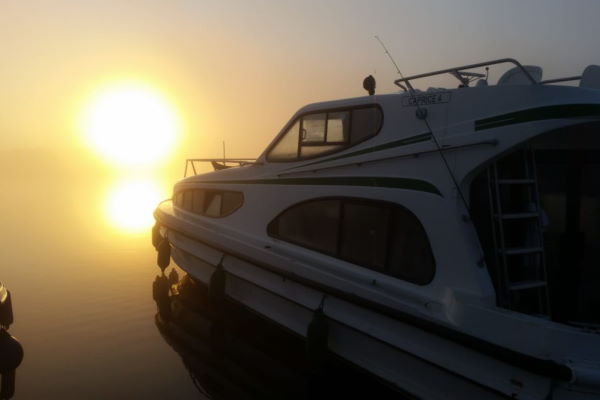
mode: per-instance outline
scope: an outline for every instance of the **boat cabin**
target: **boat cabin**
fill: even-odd
[[[284,185],[312,184],[321,186],[400,187],[438,195],[457,208],[455,212],[471,222],[481,251],[471,256],[470,263],[485,266],[494,287],[497,306],[567,324],[600,327],[600,289],[600,192],[600,67],[589,66],[581,76],[543,81],[540,67],[524,66],[509,58],[397,79],[396,83],[405,93],[310,105],[297,113],[257,160],[243,159],[187,160],[195,174],[195,161],[211,161],[217,170],[214,180],[223,183],[223,176],[235,176],[237,184],[252,177],[254,183]],[[300,199],[260,224],[266,236],[326,255],[421,286],[427,286],[435,278],[437,258],[426,231],[436,228],[418,218],[418,213],[400,197],[316,196]],[[246,206],[243,189],[187,188],[183,184],[173,197],[176,206],[200,216],[212,218],[232,218]],[[458,88],[416,91],[410,83],[416,79],[449,73],[459,80]],[[468,70],[504,63],[514,64],[494,86],[488,84],[488,75]],[[249,167],[237,175],[227,175],[230,164]],[[568,81],[580,81],[579,88],[558,85]]]

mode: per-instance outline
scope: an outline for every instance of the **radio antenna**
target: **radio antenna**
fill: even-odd
[[[402,80],[407,84],[409,95],[412,98],[417,109],[417,118],[423,120],[432,138],[436,148],[451,179],[458,193],[460,199],[468,214],[472,221],[470,208],[454,174],[446,158],[441,146],[428,121],[427,116],[427,110],[421,107],[418,100],[417,100],[415,91],[410,82],[407,79],[406,81],[397,64],[379,36],[375,35],[375,39],[379,42],[396,69]],[[401,86],[406,92],[406,87]]]
[[[393,64],[396,69],[397,73],[399,74],[402,79],[404,79],[404,77],[402,73],[394,59],[383,42],[380,38],[379,36],[375,35],[375,39],[379,42],[383,49],[385,53],[389,58]],[[410,82],[406,81],[407,85],[412,92],[413,89],[411,85]]]

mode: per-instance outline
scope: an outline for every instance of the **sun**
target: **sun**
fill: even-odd
[[[147,85],[135,82],[125,82],[111,85],[95,93],[85,107],[82,116],[82,128],[88,143],[94,151],[107,158],[112,162],[121,165],[145,165],[155,163],[169,155],[174,149],[180,130],[180,123],[174,108],[159,91]]]
[[[132,233],[145,231],[154,223],[153,211],[158,203],[164,196],[156,183],[151,180],[145,179],[131,179],[129,180],[124,180],[114,186],[108,193],[105,203],[105,214],[110,224],[121,231]]]

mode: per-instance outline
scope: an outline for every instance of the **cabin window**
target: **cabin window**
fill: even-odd
[[[386,260],[388,226],[387,221],[389,214],[390,208],[386,206],[382,206],[376,203],[358,203],[349,201],[344,203],[343,212],[343,217],[341,223],[341,231],[343,236],[340,242],[340,257],[357,264],[362,265],[380,272],[385,272],[385,258]]]
[[[203,214],[204,212],[204,207],[205,191],[200,189],[198,190],[194,190],[193,200],[192,207],[191,211],[198,214]]]
[[[185,190],[177,192],[174,196],[174,200],[175,206],[179,207],[196,214],[216,218],[223,217],[229,215],[242,206],[243,202],[243,194],[239,192],[211,190],[197,189],[192,190]]]
[[[435,263],[429,242],[422,225],[412,213],[402,206],[392,203],[353,198],[328,198],[304,202],[291,207],[282,213],[268,225],[268,234],[272,237],[330,255],[361,266],[414,283],[422,285],[429,283],[433,278],[435,270]]]
[[[205,211],[205,215],[211,217],[219,217],[221,214],[222,198],[223,196],[221,192],[215,192],[211,191],[207,193],[205,201],[207,205]]]
[[[181,192],[177,192],[179,193],[175,193],[173,197],[174,198],[174,202],[177,207],[182,207],[183,205],[183,193]]]
[[[279,236],[297,244],[330,254],[335,254],[337,250],[338,234],[338,228],[340,209],[340,200],[321,200],[304,203],[297,207],[293,207],[285,212],[269,225],[269,231],[276,236]]]
[[[223,197],[222,201],[221,214],[226,215],[230,214],[240,207],[243,201],[243,197],[242,193],[238,192],[231,192],[225,191],[227,192],[223,192]]]
[[[598,139],[594,139],[595,149],[541,150],[536,152],[540,204],[544,212],[544,241],[549,282],[552,317],[555,321],[600,327],[600,292],[597,287],[600,280],[600,179],[600,150],[598,150]]]
[[[361,142],[377,134],[382,124],[382,115],[381,108],[375,105],[350,108],[346,110],[334,110],[323,112],[305,114],[297,119],[292,125],[279,139],[268,153],[267,158],[271,162],[296,161],[315,157],[339,151]]]
[[[424,230],[421,224],[415,216],[405,208],[395,207],[390,214],[391,219],[390,223],[389,240],[392,244],[389,248],[388,255],[389,273],[394,276],[407,280],[422,284],[430,282],[433,276],[433,269],[434,261],[430,246]],[[428,268],[423,268],[423,266],[431,266]]]
[[[327,114],[323,113],[319,114],[311,114],[306,116],[301,119],[301,139],[300,137],[301,144],[324,143],[325,141],[325,130],[327,119]]]
[[[192,205],[192,198],[193,194],[192,191],[187,191],[183,192],[183,202],[182,207],[187,210],[190,210]]]
[[[300,122],[296,121],[286,132],[270,152],[268,157],[270,161],[290,161],[298,158],[298,149]]]
[[[381,112],[376,108],[371,107],[369,108],[365,108],[354,110],[352,114],[352,124],[351,137],[353,142],[359,142],[376,134],[381,124]]]
[[[348,141],[348,136],[350,116],[350,112],[335,112],[329,114],[329,118],[327,120],[327,143],[343,143]]]

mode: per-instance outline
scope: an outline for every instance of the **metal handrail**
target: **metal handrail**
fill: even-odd
[[[575,76],[560,78],[545,80],[540,82],[540,84],[547,84],[563,82],[580,80],[581,79],[581,75],[579,76]]]
[[[468,65],[445,69],[401,78],[395,80],[393,83],[402,88],[406,91],[406,88],[401,84],[404,83],[410,88],[410,80],[420,79],[431,76],[444,74],[448,73],[455,77],[460,76],[461,70],[464,70],[493,65],[505,63],[511,63],[520,68],[526,77],[534,84],[539,84],[524,67],[524,66],[514,59],[510,58],[500,59]],[[460,83],[464,83],[462,79]]]
[[[226,165],[226,163],[234,163],[238,166],[251,165],[261,164],[257,163],[255,158],[209,158],[203,159],[197,158],[199,159],[186,159],[185,171],[184,172],[184,177],[187,177],[188,168],[190,165],[195,176],[197,173],[194,162],[208,162],[212,163],[214,168],[216,163],[222,163],[224,167],[228,168],[229,166]]]

